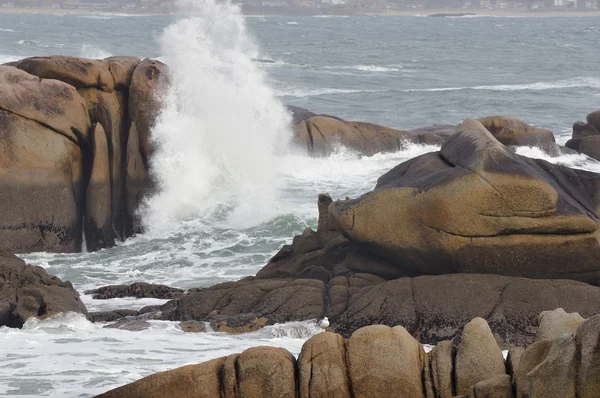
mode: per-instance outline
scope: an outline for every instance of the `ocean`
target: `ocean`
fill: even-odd
[[[153,16],[0,13],[0,63],[29,56],[58,54],[97,58],[120,55],[158,58],[168,63],[175,76],[153,136],[158,147],[152,170],[160,185],[159,193],[145,202],[140,212],[147,231],[112,248],[90,253],[68,254],[33,253],[21,256],[29,263],[43,266],[47,271],[73,283],[90,311],[120,308],[139,308],[165,300],[142,299],[93,300],[83,291],[105,285],[141,281],[183,288],[203,287],[255,274],[282,245],[307,227],[317,227],[317,194],[327,192],[335,199],[355,197],[372,189],[378,177],[397,164],[438,147],[413,145],[401,152],[363,157],[342,147],[328,158],[311,158],[289,146],[288,117],[282,105],[295,105],[350,120],[364,121],[404,129],[440,124],[457,124],[470,116],[513,115],[535,126],[551,129],[560,144],[569,139],[572,124],[600,106],[600,17],[472,17],[450,18],[404,17],[243,17],[231,6],[198,0],[192,14]],[[297,355],[304,341],[319,330],[314,321],[271,326],[257,332],[236,336],[218,333],[184,334],[174,322],[152,321],[152,328],[141,332],[107,329],[73,313],[48,319],[28,321],[22,330],[0,328],[0,396],[88,397],[159,371],[235,353],[256,345],[281,346]],[[536,148],[518,148],[520,154],[600,173],[600,163],[580,154],[549,158]]]

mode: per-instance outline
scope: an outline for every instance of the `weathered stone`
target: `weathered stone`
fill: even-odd
[[[452,341],[442,341],[430,351],[431,365],[431,370],[434,387],[436,394],[436,398],[450,398],[454,396],[456,390],[454,384],[454,364],[456,352]]]
[[[186,321],[184,322],[180,322],[178,326],[185,332],[192,333],[199,333],[206,332],[207,330],[206,325],[204,322],[194,321]]]
[[[143,320],[135,319],[121,319],[115,323],[105,326],[105,328],[119,329],[123,330],[132,331],[140,331],[148,329],[151,326],[149,322]]]
[[[401,325],[392,328],[381,325],[375,325],[362,328],[354,332],[348,343],[347,350],[347,357],[350,380],[354,398],[367,397],[373,398],[378,397],[404,396],[417,398],[424,397],[422,375],[425,354],[420,344]]]
[[[91,294],[93,298],[102,300],[107,299],[128,297],[143,298],[170,299],[176,298],[182,296],[183,290],[162,285],[153,284],[142,282],[137,282],[130,285],[114,285],[104,286],[97,289],[86,291],[85,294]]]
[[[81,301],[79,295],[70,282],[63,282],[57,277],[49,275],[42,267],[28,265],[22,260],[7,252],[0,250],[0,314],[1,326],[20,327],[31,317],[45,318],[49,316],[70,311],[87,314],[87,310]]]
[[[594,135],[588,136],[580,139],[578,148],[579,152],[584,154],[596,160],[600,160],[600,135]]]
[[[134,316],[138,314],[139,311],[123,309],[119,309],[121,310],[106,311],[92,312],[88,313],[87,318],[90,322],[95,322],[93,323],[102,322],[114,322],[126,317],[130,316]]]
[[[131,83],[133,72],[141,60],[137,57],[131,56],[112,56],[114,57],[105,58],[104,62],[108,64],[109,70],[114,80],[115,89],[120,90],[128,90]]]
[[[525,349],[524,347],[512,347],[508,352],[506,360],[506,365],[507,373],[512,376],[513,382],[514,382],[515,377],[518,370],[520,361]]]
[[[600,315],[595,315],[580,325],[576,332],[576,344],[578,352],[577,375],[577,383],[576,385],[578,398],[588,398],[597,397],[600,390]]]
[[[220,397],[221,394],[219,373],[225,358],[219,358],[197,365],[190,365],[175,369],[150,375],[133,383],[114,389],[106,393],[97,396],[97,398],[163,398],[167,397],[188,398],[211,398]]]
[[[77,88],[90,87],[96,87],[106,91],[110,91],[114,89],[115,82],[109,68],[108,64],[102,61],[66,56],[48,56],[46,57],[36,57],[26,58],[20,61],[16,64],[16,68],[20,69],[43,79],[56,79],[67,83]]]
[[[541,340],[552,340],[566,333],[574,334],[580,324],[586,320],[578,314],[580,313],[566,313],[563,308],[558,308],[551,311],[544,311],[540,313],[539,320],[539,327],[536,335],[536,339]]]
[[[596,127],[592,125],[586,123],[580,122],[576,122],[573,127],[572,139],[580,139],[589,136],[596,135],[600,135],[600,133]]]
[[[588,124],[592,125],[597,128],[598,131],[600,131],[600,109],[599,111],[595,111],[588,114],[586,118]]]
[[[528,384],[527,375],[543,361],[547,355],[553,342],[546,340],[540,340],[528,346],[522,354],[519,361],[518,367],[515,373],[513,373],[513,381],[516,388],[517,398],[527,398],[529,389]]]
[[[559,337],[552,342],[547,354],[543,360],[526,375],[526,392],[524,396],[531,397],[558,398],[575,398],[576,394],[576,345],[573,336],[569,335],[564,335]]]
[[[254,347],[246,350],[241,354],[237,360],[237,379],[239,398],[264,397],[271,397],[292,398],[296,396],[296,384],[295,373],[296,359],[286,350],[281,348],[267,347]]]
[[[455,385],[457,394],[464,394],[469,392],[470,387],[481,381],[497,376],[506,374],[505,369],[505,365],[502,353],[486,321],[481,318],[475,318],[465,326],[461,337],[461,341],[457,351],[455,365]]]
[[[341,335],[328,332],[323,332],[312,337],[304,343],[298,359],[299,398],[317,397],[343,398],[351,396],[346,359],[346,351],[344,339]]]
[[[494,377],[481,381],[472,386],[469,391],[468,398],[514,398],[510,376],[506,375],[499,375]]]
[[[558,155],[558,150],[553,133],[549,130],[541,129],[531,126],[514,117],[508,116],[492,116],[478,119],[483,125],[500,143],[510,146],[532,146],[540,148],[552,155]]]

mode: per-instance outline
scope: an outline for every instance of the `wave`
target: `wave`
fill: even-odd
[[[419,89],[407,89],[402,92],[440,92],[451,91],[474,90],[501,91],[522,91],[527,90],[540,91],[561,89],[570,88],[589,88],[600,89],[600,78],[590,77],[577,77],[569,79],[550,82],[538,82],[526,84],[483,85],[477,86],[451,87]]]
[[[110,57],[112,54],[92,45],[84,44],[81,49],[80,52],[79,56],[84,57],[82,58],[97,59],[102,59]]]
[[[298,22],[291,21],[289,22],[285,23],[288,25],[298,25]]]
[[[6,28],[0,28],[0,32],[15,32],[15,30]]]
[[[353,70],[371,72],[398,72],[403,67],[398,65],[390,66],[364,65],[352,65],[350,66],[326,66],[323,68],[328,69]]]
[[[50,44],[45,44],[40,42],[36,40],[22,40],[24,39],[17,41],[16,44],[26,46],[32,46],[44,48],[62,48],[66,46],[63,44],[58,43]]]
[[[141,211],[145,227],[149,232],[174,229],[184,220],[207,216],[222,217],[259,222],[272,216],[272,208],[264,205],[274,201],[277,195],[275,154],[286,148],[291,134],[288,129],[290,117],[286,109],[266,82],[264,72],[253,60],[260,55],[247,30],[244,18],[238,6],[213,0],[185,0],[179,5],[190,17],[179,20],[166,28],[159,40],[163,60],[170,66],[171,84],[162,95],[163,107],[152,133],[152,138],[158,149],[152,160],[151,171],[158,184],[159,192],[147,200]]]
[[[384,90],[345,89],[327,88],[313,89],[299,89],[283,90],[276,90],[276,95],[283,97],[283,96],[290,97],[302,98],[327,95],[340,94],[372,93],[386,91]]]
[[[598,173],[600,170],[600,162],[597,161],[583,154],[568,154],[555,157],[550,156],[538,147],[521,146],[516,148],[516,153],[522,156],[538,159],[546,160],[548,162],[573,168],[585,170]]]

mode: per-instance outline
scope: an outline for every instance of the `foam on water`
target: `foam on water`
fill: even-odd
[[[561,89],[570,88],[591,88],[596,89],[600,88],[600,78],[592,77],[575,77],[570,79],[561,80],[553,82],[537,82],[525,84],[513,84],[491,85],[484,85],[468,87],[448,87],[438,88],[416,89],[409,89],[403,91],[405,92],[440,92],[449,91],[472,90],[505,91],[516,91],[529,90],[540,91]]]
[[[164,61],[170,66],[171,82],[163,97],[163,109],[152,134],[157,150],[153,157],[152,172],[158,183],[159,193],[148,200],[143,209],[144,223],[150,234],[159,234],[176,226],[179,221],[224,212],[232,219],[242,223],[269,218],[267,203],[276,201],[278,190],[275,177],[275,154],[285,149],[289,136],[289,115],[265,81],[264,73],[252,60],[258,56],[258,51],[246,31],[245,21],[238,7],[228,2],[216,3],[210,0],[190,0],[181,5],[193,16],[167,27],[159,41]]]

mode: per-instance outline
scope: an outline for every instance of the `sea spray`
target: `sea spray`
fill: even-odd
[[[289,115],[266,82],[265,74],[252,59],[258,57],[258,51],[247,31],[244,18],[239,8],[227,1],[203,0],[187,0],[180,3],[181,10],[190,16],[167,27],[159,40],[163,60],[169,67],[172,81],[163,96],[163,108],[151,135],[157,149],[152,159],[151,170],[159,191],[142,206],[142,215],[146,229],[151,234],[173,229],[177,221],[219,214],[239,224],[251,225],[267,218],[270,205],[276,201],[278,186],[276,154],[286,148],[289,137]]]

